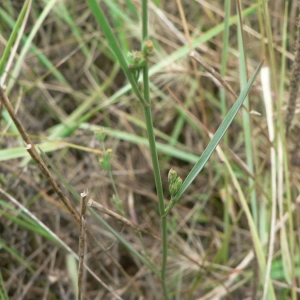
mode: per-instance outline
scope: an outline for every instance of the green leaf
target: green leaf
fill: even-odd
[[[17,34],[22,25],[22,23],[26,13],[29,6],[30,0],[27,0],[24,4],[20,14],[19,15],[18,19],[14,27],[10,37],[8,41],[7,45],[4,50],[2,57],[0,61],[0,76],[2,76],[4,69],[10,53],[10,51],[17,36]]]
[[[263,63],[262,61],[250,79],[238,98],[226,116],[213,137],[196,164],[186,178],[182,185],[180,189],[174,198],[175,202],[178,202],[180,198],[201,171],[212,154],[235,117],[251,87]],[[172,207],[167,206],[166,213],[168,213]]]

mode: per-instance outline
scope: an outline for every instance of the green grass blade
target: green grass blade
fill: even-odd
[[[16,147],[14,148],[4,149],[0,150],[0,162],[3,161],[7,161],[13,159],[24,157],[29,159],[30,161],[30,156],[25,148],[26,147]],[[41,144],[40,145],[44,150],[46,152],[52,152],[63,148],[67,146],[62,143],[49,141]]]
[[[124,56],[122,52],[114,34],[104,14],[97,1],[93,0],[87,0],[88,3],[96,19],[103,31],[108,41],[110,47],[120,64],[125,74],[131,85],[134,92],[140,101],[145,107],[149,105],[140,92],[140,91],[131,71],[130,71]]]
[[[222,58],[220,74],[222,78],[225,78],[227,71],[227,65],[229,54],[229,45],[230,37],[229,39],[230,26],[229,24],[231,8],[231,0],[225,0],[224,5],[225,16],[224,19],[223,45],[222,50]],[[223,245],[219,250],[215,260],[216,263],[227,260],[229,256],[229,247],[231,232],[230,217],[230,213],[229,206],[231,201],[231,197],[226,197],[224,213],[223,221],[224,219],[224,234]],[[220,89],[219,95],[220,95],[221,110],[223,119],[225,118],[227,110],[226,94],[225,89]],[[226,171],[224,174],[225,187],[227,188],[229,180]],[[224,140],[224,144],[228,146],[228,137],[225,133]]]
[[[54,65],[51,62],[35,45],[31,43],[30,50],[32,53],[36,55],[39,60],[47,69],[51,70],[51,74],[60,82],[66,84],[64,85],[68,85],[68,84],[66,80],[60,71],[56,69]],[[7,24],[9,27],[13,28],[16,26],[14,21],[0,6],[0,17],[3,23]],[[22,36],[22,40],[26,45],[28,38],[29,37],[24,34]]]
[[[31,0],[28,0],[25,2],[17,21],[14,27],[10,37],[8,41],[7,45],[4,50],[2,57],[0,61],[0,76],[2,76],[5,66],[6,63],[10,53],[10,51],[17,36],[19,30],[21,26]]]
[[[232,122],[243,102],[259,71],[261,67],[263,62],[261,62],[250,79],[238,98],[219,127],[211,141],[206,148],[196,164],[186,178],[174,199],[174,202],[178,201],[183,194],[203,168],[206,163],[218,144]]]
[[[9,246],[4,239],[0,238],[0,249],[3,251],[7,252],[13,258],[22,266],[28,270],[31,274],[34,274],[34,270],[30,265],[27,260],[22,257],[22,254],[16,249]]]
[[[135,144],[149,147],[148,140],[145,138],[134,135],[127,132],[113,129],[106,127],[95,125],[91,125],[86,123],[82,123],[79,128],[86,130],[90,130],[94,132],[100,129],[104,129],[107,134],[112,137]],[[173,146],[164,144],[160,142],[156,143],[157,148],[160,152],[168,155],[174,158],[177,158],[184,161],[192,163],[196,163],[198,159],[196,155],[183,149],[182,150]]]
[[[1,270],[0,271],[0,299],[3,300],[9,300],[8,294],[6,289],[5,282],[4,282]]]
[[[251,122],[249,113],[244,109],[242,113],[244,140],[245,142],[246,160],[249,171],[252,175],[255,173],[254,168],[255,168],[254,163],[253,150],[252,152],[254,142],[251,135]],[[243,23],[241,13],[239,13],[238,32],[238,46],[239,52],[240,86],[241,90],[246,86],[247,82],[247,64],[246,51],[244,45],[244,34],[242,24]],[[258,217],[257,196],[254,182],[253,178],[249,176],[248,179],[249,186],[251,190],[250,195],[251,209],[256,226],[258,226]],[[250,107],[249,98],[247,95],[244,102],[244,106],[249,110]]]
[[[79,127],[80,129],[87,130],[96,131],[102,128],[102,129],[106,130],[107,134],[112,137],[138,145],[149,147],[148,141],[146,138],[142,137],[123,131],[113,129],[106,127],[95,125],[91,125],[87,123],[82,123]],[[196,163],[198,159],[198,156],[186,150],[183,145],[179,143],[175,146],[157,142],[157,148],[159,152],[167,155],[171,157],[176,158],[191,163]],[[17,158],[25,158],[30,160],[30,156],[25,148],[26,147],[16,147],[14,148],[4,149],[0,150],[0,161],[6,161]],[[74,146],[59,140],[48,141],[42,142],[39,145],[45,153],[51,152],[68,147],[72,148]],[[158,136],[168,142],[164,135],[162,135],[160,131],[156,131],[157,135]]]
[[[11,91],[15,83],[15,80],[19,75],[21,71],[25,58],[29,51],[32,44],[33,40],[46,18],[48,16],[52,9],[55,5],[57,1],[58,0],[51,0],[43,10],[36,22],[24,44],[17,60],[16,61],[14,68],[11,72],[11,76],[8,85],[8,92]]]

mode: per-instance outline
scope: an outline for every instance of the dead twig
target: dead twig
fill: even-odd
[[[203,68],[220,82],[225,89],[227,89],[235,98],[239,97],[237,95],[228,83],[210,66],[202,60],[199,54],[195,51],[191,51],[190,53],[190,57],[191,57],[199,63]]]
[[[298,25],[298,34],[296,43],[295,48],[295,57],[293,65],[290,83],[289,94],[289,98],[286,117],[285,124],[286,122],[286,137],[288,137],[289,130],[294,116],[296,106],[296,102],[299,88],[300,72],[300,15],[297,17],[299,18]]]
[[[38,167],[45,176],[55,191],[67,208],[79,225],[80,218],[79,214],[76,210],[72,202],[63,194],[55,180],[52,176],[50,171],[43,160],[41,158],[36,149],[34,144],[30,138],[21,122],[16,115],[13,107],[10,101],[6,95],[2,86],[0,86],[0,100],[3,105],[7,110],[10,116],[17,128],[23,139],[25,143],[25,147],[29,154],[36,163]]]
[[[143,228],[142,227],[131,222],[129,220],[122,216],[109,209],[105,208],[104,206],[97,202],[92,199],[90,199],[87,203],[88,206],[99,209],[102,212],[110,216],[124,224],[132,228],[132,229],[140,231],[146,234],[151,236],[160,241],[161,241],[161,237],[158,236]]]
[[[78,300],[82,300],[82,288],[83,268],[84,259],[86,240],[86,215],[87,195],[87,191],[84,191],[81,195],[81,199],[80,220],[80,226],[79,247],[79,257],[78,278]]]

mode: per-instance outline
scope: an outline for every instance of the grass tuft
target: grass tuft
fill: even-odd
[[[300,291],[298,285],[300,271],[298,223],[299,165],[299,136],[297,96],[297,5],[296,1],[188,1],[184,0],[168,1],[96,0],[78,1],[27,1],[21,4],[16,1],[4,1],[0,8],[0,99],[1,103],[0,168],[0,299],[7,299],[217,299],[298,299]]]

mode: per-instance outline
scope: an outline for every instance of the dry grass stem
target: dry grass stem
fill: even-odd
[[[89,199],[87,203],[88,206],[99,209],[102,212],[110,216],[128,226],[135,230],[137,230],[147,234],[155,238],[156,239],[161,241],[161,237],[154,234],[145,229],[140,226],[133,223],[121,215],[111,210],[106,208],[101,204],[97,202],[92,199]]]
[[[78,278],[78,300],[82,300],[83,287],[83,283],[82,278],[83,280],[83,268],[84,258],[86,243],[86,213],[87,197],[87,193],[85,190],[81,195],[81,199],[80,218],[80,223],[79,244],[79,257]]]
[[[25,147],[32,159],[34,160],[41,171],[45,176],[55,191],[67,208],[78,224],[79,224],[80,219],[79,215],[71,201],[63,194],[59,186],[53,177],[50,171],[44,162],[41,158],[36,149],[34,144],[27,133],[23,125],[16,115],[13,107],[10,101],[6,95],[4,90],[2,86],[0,86],[0,101],[7,110],[10,116],[17,128],[25,144]]]
[[[293,64],[292,72],[290,76],[289,101],[288,99],[288,103],[287,112],[285,123],[286,123],[286,136],[288,136],[290,127],[295,113],[297,96],[298,96],[299,85],[300,77],[300,14],[298,17],[297,36],[297,38],[295,46],[295,56]],[[298,9],[299,11],[299,6]]]
[[[230,85],[216,72],[214,68],[211,67],[201,59],[200,55],[195,51],[194,50],[190,52],[190,57],[191,57],[199,63],[205,70],[219,81],[223,87],[231,93],[236,99],[238,96],[234,91]]]

